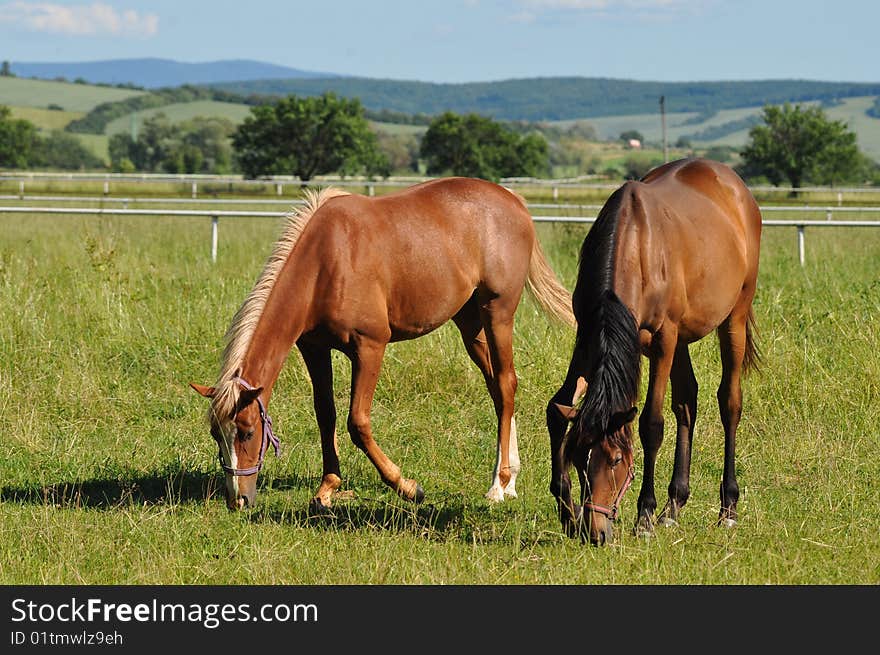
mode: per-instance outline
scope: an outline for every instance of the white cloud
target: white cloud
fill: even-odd
[[[118,10],[111,6],[100,2],[69,6],[45,2],[34,2],[19,1],[0,4],[0,24],[9,24],[32,31],[81,36],[103,35],[151,37],[158,32],[159,15],[148,13],[142,14],[134,10]]]

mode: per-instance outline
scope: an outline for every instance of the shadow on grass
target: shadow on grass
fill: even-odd
[[[241,513],[242,519],[250,523],[284,525],[329,533],[379,532],[404,534],[431,541],[495,542],[509,539],[505,527],[512,518],[506,508],[495,508],[455,494],[415,506],[395,498],[359,496],[336,502],[331,511],[317,514],[306,504],[292,508],[288,502],[278,503],[276,498],[264,496],[254,509]],[[63,481],[47,485],[8,486],[0,488],[0,502],[53,506],[71,509],[89,508],[110,511],[133,506],[218,503],[221,507],[224,501],[223,476],[215,472],[185,471],[172,466],[150,474],[138,474],[122,471],[112,475],[79,481]],[[310,477],[293,475],[269,478],[259,490],[281,492],[296,489],[313,489],[316,481]]]
[[[10,502],[78,508],[114,509],[125,505],[200,503],[211,501],[222,502],[224,498],[223,477],[219,473],[198,471],[184,471],[174,467],[167,467],[163,470],[148,474],[122,472],[104,477],[77,481],[63,481],[48,485],[32,485],[17,487],[3,486],[0,490],[0,502]],[[292,488],[309,486],[313,481],[297,476],[272,479],[271,484],[276,487]]]

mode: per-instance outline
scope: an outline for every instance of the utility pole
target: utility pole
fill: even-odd
[[[665,110],[665,96],[661,95],[659,100],[661,116],[662,134],[663,153],[664,163],[669,162],[668,155]]]

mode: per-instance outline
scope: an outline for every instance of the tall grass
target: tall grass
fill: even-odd
[[[0,416],[0,583],[173,584],[283,583],[294,584],[792,584],[880,583],[880,513],[877,489],[880,380],[880,236],[873,230],[824,229],[810,235],[807,265],[801,270],[790,229],[766,228],[756,308],[764,357],[763,372],[747,379],[737,461],[741,490],[740,525],[731,531],[715,528],[724,441],[714,395],[720,372],[716,338],[711,336],[691,347],[700,390],[689,500],[679,526],[642,541],[630,534],[640,478],[623,502],[619,541],[604,549],[586,547],[561,535],[549,486],[549,453],[543,409],[564,376],[574,335],[546,319],[528,297],[519,308],[515,339],[519,385],[517,414],[523,470],[517,484],[521,497],[496,506],[484,500],[494,461],[494,415],[481,376],[469,360],[451,324],[422,339],[389,346],[374,402],[374,428],[381,447],[428,493],[424,505],[411,506],[383,486],[371,464],[344,436],[350,368],[341,354],[333,358],[344,485],[355,497],[337,503],[334,517],[309,518],[306,506],[319,481],[322,464],[308,378],[295,350],[281,374],[270,410],[283,445],[281,458],[267,457],[255,510],[234,515],[225,509],[214,444],[207,431],[205,402],[186,383],[214,381],[224,330],[258,274],[280,226],[275,219],[238,219],[224,232],[217,264],[211,264],[205,245],[210,225],[203,219],[106,218],[30,216],[0,217]],[[577,254],[586,226],[539,225],[539,234],[553,266],[568,287],[574,286]],[[658,461],[657,496],[662,504],[671,469],[674,418],[668,412],[666,438]]]

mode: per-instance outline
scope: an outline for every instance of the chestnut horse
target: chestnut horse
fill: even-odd
[[[292,214],[263,271],[228,330],[219,379],[213,387],[190,385],[211,400],[210,423],[226,478],[226,501],[231,510],[254,504],[258,474],[269,443],[278,448],[267,410],[277,377],[293,344],[300,350],[312,382],[314,407],[322,444],[323,476],[311,506],[318,511],[328,508],[341,483],[332,381],[331,348],[341,351],[351,360],[352,374],[348,428],[353,443],[367,455],[386,484],[403,497],[419,503],[425,494],[415,480],[405,478],[374,440],[369,414],[386,345],[392,342],[424,336],[452,319],[461,333],[467,353],[482,372],[497,414],[497,453],[489,499],[495,501],[516,495],[515,480],[520,467],[514,413],[514,397],[517,381],[513,360],[513,317],[526,284],[545,311],[574,327],[570,296],[546,262],[523,198],[500,186],[478,179],[448,178],[424,183],[375,199],[331,189],[307,193],[307,206]]]
[[[687,346],[715,330],[719,340],[722,373],[717,395],[725,437],[719,525],[735,525],[739,492],[735,471],[735,437],[742,410],[741,375],[757,363],[752,302],[756,290],[762,217],[752,194],[729,167],[704,159],[685,159],[660,166],[638,181],[627,182],[610,196],[583,242],[572,305],[579,327],[566,379],[546,408],[551,445],[551,492],[557,500],[560,520],[566,533],[601,544],[611,539],[618,506],[633,477],[632,422],[639,390],[641,354],[650,362],[645,404],[638,423],[644,458],[644,474],[638,501],[635,534],[652,534],[655,508],[654,481],[655,462],[663,437],[663,403],[668,379],[672,388],[672,408],[677,425],[674,465],[666,504],[659,517],[660,524],[674,525],[688,498],[692,435],[697,409],[697,384]],[[574,465],[580,479],[581,506],[572,502],[569,470]]]

